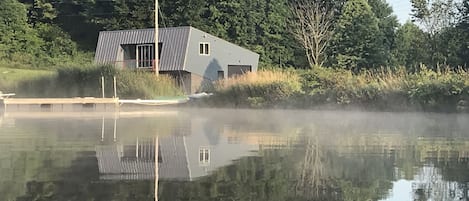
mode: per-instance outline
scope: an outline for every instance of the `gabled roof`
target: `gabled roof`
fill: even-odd
[[[99,33],[98,43],[96,49],[95,62],[101,64],[111,63],[116,62],[119,46],[123,44],[143,44],[154,43],[154,29],[138,29],[134,30],[104,31]],[[163,43],[160,62],[160,71],[184,70],[184,66],[191,27],[186,26],[184,27],[159,28],[159,42]]]

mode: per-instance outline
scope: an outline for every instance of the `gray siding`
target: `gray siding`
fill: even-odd
[[[218,80],[219,76],[219,71],[223,71],[224,77],[228,78],[228,66],[250,66],[252,71],[257,71],[258,65],[259,55],[251,51],[204,32],[192,27],[177,27],[173,28],[159,28],[159,40],[162,44],[160,67],[159,71],[185,71],[191,73],[191,79],[184,79],[187,93],[194,93],[212,81]],[[138,44],[154,44],[154,29],[142,29],[139,30],[105,31],[100,33],[96,51],[95,62],[101,64],[116,64],[116,67],[128,67],[135,66],[135,64],[124,62],[124,50],[121,45]],[[199,44],[204,42],[210,44],[210,55],[199,55]]]
[[[191,119],[191,135],[186,137],[187,154],[192,179],[196,179],[200,177],[206,176],[220,168],[227,166],[233,163],[233,161],[247,156],[256,156],[259,149],[259,145],[239,144],[230,144],[224,134],[224,130],[223,125],[214,126],[212,122],[207,119],[199,118]],[[201,147],[210,148],[210,164],[201,165],[199,162],[199,150]]]
[[[95,62],[99,64],[113,64],[116,62],[123,62],[124,59],[122,45],[127,44],[145,44],[154,43],[154,29],[140,29],[138,30],[105,31],[99,33],[99,35],[95,58]],[[190,27],[176,27],[172,28],[159,28],[159,42],[163,43],[162,47],[160,65],[160,71],[184,70],[184,62],[186,55],[186,51],[188,43]]]
[[[224,71],[225,78],[227,77],[228,65],[248,65],[252,66],[252,72],[257,71],[258,65],[259,55],[251,51],[204,32],[192,27],[190,29],[190,36],[187,52],[187,58],[185,64],[186,70],[192,73],[197,74],[213,81],[218,79],[218,71]],[[199,42],[206,42],[210,43],[210,55],[207,56],[203,55],[199,55]]]

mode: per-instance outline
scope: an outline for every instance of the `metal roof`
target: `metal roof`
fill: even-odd
[[[118,148],[116,145],[101,145],[96,147],[96,155],[98,162],[98,166],[101,179],[108,180],[146,180],[155,178],[155,161],[135,160],[123,160],[119,157]],[[166,180],[178,180],[187,181],[191,179],[184,140],[184,137],[180,136],[161,138],[159,143],[162,160],[162,162],[158,164],[159,168],[159,179]]]
[[[99,34],[95,57],[95,62],[99,64],[107,64],[116,62],[120,45],[125,44],[143,44],[154,43],[154,29],[137,29],[135,30],[102,31]],[[163,43],[161,55],[159,70],[162,71],[184,70],[184,65],[189,37],[191,27],[187,26],[185,27],[159,28],[159,42]]]

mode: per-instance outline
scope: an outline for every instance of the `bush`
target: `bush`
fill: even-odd
[[[468,96],[468,82],[469,74],[463,70],[455,71],[446,70],[442,71],[432,71],[422,66],[420,70],[415,73],[408,72],[403,68],[399,68],[395,70],[386,69],[382,69],[375,71],[365,71],[355,74],[350,71],[319,68],[309,71],[300,72],[302,83],[303,94],[301,107],[310,107],[327,104],[364,107],[368,109],[391,110],[403,110],[414,109],[430,111],[456,111],[458,103],[462,100],[466,100]]]

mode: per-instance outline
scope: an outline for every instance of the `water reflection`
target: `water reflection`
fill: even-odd
[[[355,200],[468,200],[469,156],[468,116],[459,115],[371,113],[333,112],[202,110],[181,111],[161,111],[153,113],[86,114],[18,114],[5,114],[0,119],[0,200],[154,200],[154,177],[159,175],[159,200]],[[156,161],[158,165],[158,175],[154,174]]]

